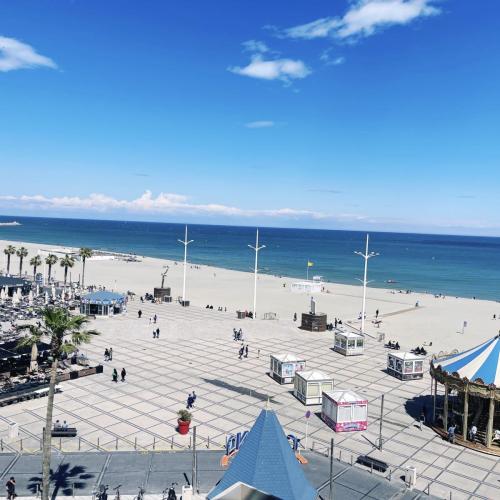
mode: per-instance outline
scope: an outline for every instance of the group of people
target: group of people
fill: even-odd
[[[158,328],[157,327],[155,331],[153,328],[153,338],[159,338],[160,334],[160,329]]]
[[[193,391],[193,392],[188,394],[187,402],[186,407],[188,409],[192,409],[194,406],[197,396],[194,390]]]
[[[239,359],[241,360],[243,357],[248,358],[248,354],[249,350],[248,344],[244,345],[245,344],[242,344],[239,350]]]
[[[427,355],[427,352],[423,346],[422,347],[418,347],[418,346],[412,350],[413,353],[419,355]]]
[[[342,325],[342,320],[335,317],[333,323],[328,323],[326,327],[328,331],[336,330],[339,325]]]
[[[68,429],[68,425],[65,419],[62,424],[61,424],[59,420],[56,420],[53,425],[53,429],[56,430],[66,430]]]
[[[233,340],[235,341],[239,341],[243,340],[243,333],[241,328],[238,330],[237,331],[234,327],[233,329]]]
[[[105,348],[104,355],[104,361],[112,361],[113,357],[113,351],[112,347],[110,348]]]
[[[118,373],[116,368],[113,369],[112,377],[112,381],[117,383],[118,381]],[[125,368],[122,368],[121,373],[121,382],[125,382],[125,379],[127,374]]]
[[[217,309],[217,311],[222,312],[227,312],[227,307],[218,306]],[[206,309],[210,309],[212,310],[214,309],[213,305],[206,304]]]
[[[389,341],[385,346],[386,347],[390,349],[399,350],[400,348],[400,346],[398,342]]]

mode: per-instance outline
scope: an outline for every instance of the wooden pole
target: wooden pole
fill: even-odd
[[[448,384],[449,383],[445,382],[445,395],[444,399],[443,420],[443,426],[445,431],[447,431],[448,427]]]
[[[463,440],[465,441],[467,440],[468,426],[468,407],[469,387],[467,383],[465,387],[464,397],[463,418]]]
[[[488,448],[491,447],[492,440],[493,434],[493,425],[495,409],[495,404],[494,393],[495,392],[491,391],[489,405],[489,411],[487,427],[486,432],[486,445]]]

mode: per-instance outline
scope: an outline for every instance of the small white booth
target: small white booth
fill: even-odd
[[[359,355],[363,354],[364,350],[364,337],[361,335],[353,332],[341,331],[335,331],[335,339],[334,350],[346,356]]]
[[[368,401],[364,398],[349,390],[339,390],[328,393],[324,393],[322,401],[322,418],[328,426],[337,432],[355,431],[367,429],[367,411]]]
[[[424,357],[408,352],[402,352],[397,351],[388,353],[387,368],[388,373],[402,380],[410,380],[423,378],[423,369]]]
[[[333,392],[333,379],[319,371],[311,370],[307,371],[301,371],[296,373],[294,381],[294,396],[306,405],[318,405],[322,403],[322,392]]]
[[[270,375],[281,384],[286,384],[293,383],[296,371],[297,373],[305,369],[306,361],[292,354],[279,354],[270,356]]]
[[[321,293],[323,289],[324,285],[323,281],[322,276],[314,276],[312,280],[309,280],[292,283],[291,287],[291,291],[295,293],[306,293],[308,294]]]

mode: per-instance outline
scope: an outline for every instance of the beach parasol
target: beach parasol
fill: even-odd
[[[49,300],[49,296],[48,291],[45,291],[45,304],[48,304]]]
[[[36,344],[35,342],[32,346],[31,352],[30,371],[34,372],[38,370],[38,364],[37,360],[38,356],[38,349]]]

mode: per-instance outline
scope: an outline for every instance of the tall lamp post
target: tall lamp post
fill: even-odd
[[[256,233],[256,241],[255,246],[249,245],[247,246],[255,251],[255,256],[254,279],[254,289],[253,312],[253,318],[256,319],[256,313],[257,291],[257,285],[258,263],[258,253],[261,249],[265,248],[265,244],[259,247],[259,231],[257,228]]]
[[[187,257],[187,246],[195,240],[189,240],[187,239],[188,231],[187,224],[185,227],[185,236],[184,240],[182,240],[178,239],[178,242],[182,243],[184,246],[184,259],[183,280],[183,292],[182,297],[183,307],[185,304],[185,299],[186,279]]]
[[[366,239],[366,248],[364,253],[357,251],[353,252],[357,255],[360,255],[365,260],[364,267],[364,276],[363,280],[357,279],[363,283],[363,299],[362,303],[361,324],[361,333],[364,334],[365,330],[365,321],[366,299],[366,288],[369,281],[367,281],[367,276],[368,260],[371,258],[379,255],[379,253],[369,252],[369,234],[367,234]]]

